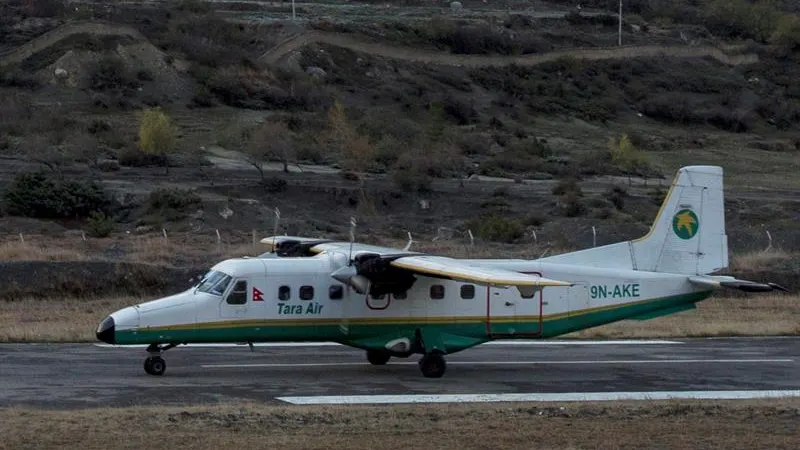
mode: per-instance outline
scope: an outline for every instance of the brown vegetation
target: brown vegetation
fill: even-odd
[[[581,448],[615,449],[624,448],[665,448],[676,449],[719,448],[748,450],[753,448],[794,449],[798,447],[797,423],[800,418],[800,401],[793,399],[765,401],[676,401],[585,403],[525,403],[376,406],[278,406],[259,404],[227,404],[211,406],[102,408],[71,411],[53,411],[19,408],[0,409],[0,449],[34,448],[95,449],[139,449],[157,441],[159,446],[174,449],[217,448],[261,448],[345,449],[470,448],[480,449]]]

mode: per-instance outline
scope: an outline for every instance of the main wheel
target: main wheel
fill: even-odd
[[[164,359],[159,356],[151,356],[146,359],[144,364],[144,368],[145,372],[151,375],[160,376],[165,372],[166,366]]]
[[[424,377],[431,378],[438,378],[442,377],[446,369],[446,362],[444,357],[440,354],[436,353],[427,354],[422,357],[419,362],[420,368]]]
[[[370,364],[375,365],[384,365],[390,360],[391,356],[388,352],[379,351],[373,350],[367,350],[367,358]]]

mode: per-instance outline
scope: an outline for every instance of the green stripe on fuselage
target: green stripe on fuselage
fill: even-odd
[[[396,337],[413,337],[416,329],[424,328],[427,333],[440,333],[444,336],[448,354],[490,340],[487,330],[493,334],[522,333],[537,333],[542,338],[548,338],[621,320],[658,312],[681,311],[680,307],[700,301],[710,296],[710,291],[706,291],[583,310],[544,317],[540,325],[539,316],[493,318],[488,328],[485,316],[411,318],[413,317],[317,319],[288,320],[284,319],[227,321],[180,325],[155,328],[117,331],[115,337],[118,344],[185,343],[306,341],[331,341],[359,347],[365,347],[359,341],[385,342]]]

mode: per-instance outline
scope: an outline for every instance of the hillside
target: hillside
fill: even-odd
[[[415,240],[441,245],[439,251],[532,256],[631,238],[647,231],[676,168],[691,164],[721,164],[726,171],[729,238],[734,254],[758,251],[770,246],[790,253],[800,251],[796,222],[800,217],[800,89],[791,76],[800,70],[800,22],[788,2],[757,25],[748,21],[748,3],[731,2],[741,9],[724,9],[719,2],[677,2],[675,8],[653,9],[653,2],[629,1],[619,48],[614,2],[566,2],[489,4],[467,1],[456,11],[448,3],[408,2],[398,6],[366,2],[298,3],[294,22],[289,4],[266,2],[131,2],[109,6],[80,2],[66,10],[58,0],[11,1],[2,4],[0,63],[0,186],[4,191],[0,215],[0,233],[7,241],[59,239],[68,243],[96,239],[104,248],[91,250],[113,260],[130,251],[133,235],[157,238],[166,233],[175,247],[171,263],[202,265],[221,255],[219,245],[237,248],[273,231],[276,207],[280,212],[279,232],[346,237],[350,215],[359,217],[359,240],[401,243],[411,231]],[[174,143],[154,152],[143,151],[139,126],[144,109],[162,109],[175,129]],[[187,248],[217,247],[204,258],[189,257]],[[21,177],[18,173],[41,171],[42,175]]]

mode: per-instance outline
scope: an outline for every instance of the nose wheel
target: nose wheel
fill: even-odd
[[[162,375],[165,371],[166,367],[166,362],[162,357],[158,356],[151,356],[145,359],[144,365],[144,369],[147,374],[152,375],[158,376]]]
[[[147,374],[157,376],[162,376],[166,369],[166,362],[160,355],[164,352],[178,345],[175,343],[161,345],[154,343],[148,346],[147,350],[148,356],[144,363],[144,369]]]

